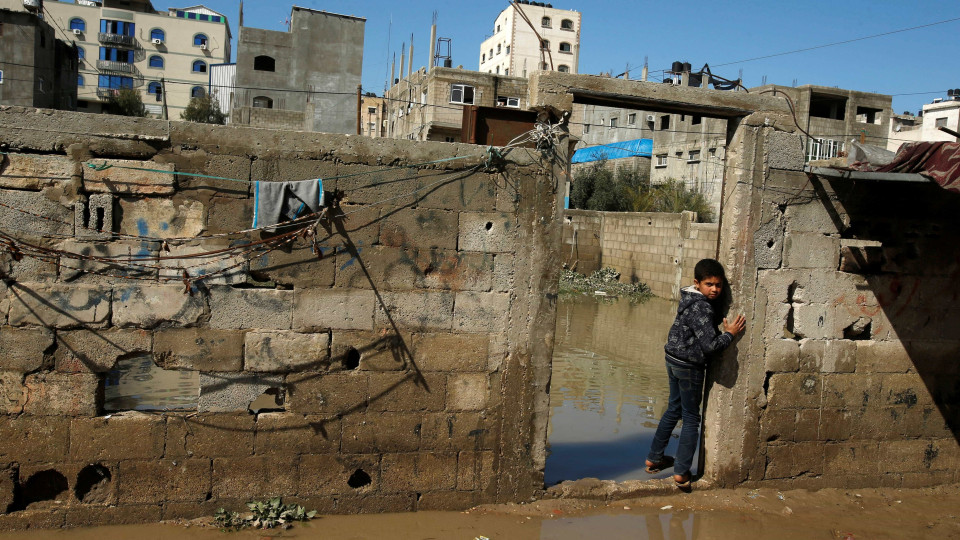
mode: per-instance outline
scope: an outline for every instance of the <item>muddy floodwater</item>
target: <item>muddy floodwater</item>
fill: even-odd
[[[556,339],[551,386],[551,416],[548,435],[549,453],[546,464],[545,479],[548,486],[565,480],[593,477],[605,480],[622,480],[667,477],[673,470],[666,470],[655,476],[645,474],[643,463],[658,422],[666,407],[669,391],[664,359],[663,346],[676,313],[677,303],[655,297],[643,303],[633,304],[626,300],[595,299],[590,297],[576,297],[561,301],[558,306]],[[668,455],[674,455],[678,441],[679,426],[667,449]]]

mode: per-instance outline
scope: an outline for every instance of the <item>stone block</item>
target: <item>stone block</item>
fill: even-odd
[[[158,261],[160,267],[158,274],[161,282],[174,283],[183,290],[182,280],[184,270],[193,278],[202,278],[202,283],[207,286],[216,285],[229,285],[245,283],[247,279],[248,264],[247,259],[252,253],[252,248],[237,246],[246,244],[247,240],[238,240],[234,242],[218,239],[214,239],[190,245],[186,244],[172,246],[161,254],[166,257],[186,257]],[[237,247],[238,251],[226,254],[196,256],[232,247]],[[195,294],[198,288],[194,284],[193,289]]]
[[[242,498],[253,500],[277,496],[291,496],[297,494],[298,468],[297,457],[263,456],[239,458],[222,458],[213,460],[212,493],[214,498]]]
[[[343,417],[343,429],[341,451],[345,453],[374,452],[382,453],[389,452],[414,452],[419,449],[422,421],[421,413],[393,412],[352,413]]]
[[[11,372],[27,373],[39,370],[44,364],[45,354],[53,344],[54,340],[53,332],[46,328],[16,328],[3,325],[0,329],[0,370]]]
[[[834,207],[832,202],[825,204],[820,198],[812,201],[802,204],[790,204],[786,207],[785,214],[788,230],[792,232],[819,234],[823,235],[830,234],[838,234],[850,227],[850,216],[841,208]]]
[[[474,173],[466,177],[461,173],[447,173],[445,178],[441,176],[442,173],[431,171],[430,183],[440,182],[422,193],[422,197],[416,205],[420,208],[433,208],[457,211],[493,211],[496,205],[497,197],[497,176]]]
[[[514,286],[515,274],[515,256],[512,254],[500,253],[495,255],[494,262],[494,270],[492,288],[491,290],[495,292],[508,292],[512,290]]]
[[[315,371],[327,368],[330,362],[328,347],[331,337],[326,333],[300,333],[289,331],[253,331],[246,334],[244,345],[244,369],[248,371],[261,372],[283,373],[302,370]]]
[[[922,407],[935,405],[935,401],[925,382],[919,375],[910,373],[902,374],[887,374],[881,375],[881,385],[882,391],[881,395],[882,403],[886,405],[904,405],[911,407],[919,405]]]
[[[337,286],[347,288],[374,288],[382,290],[406,290],[420,288],[447,290],[490,290],[492,282],[494,269],[494,259],[492,254],[469,253],[431,248],[413,248],[409,249],[374,246],[362,250],[358,261],[351,259],[344,253],[339,258],[346,261],[338,265]]]
[[[185,369],[214,372],[240,371],[242,369],[244,340],[244,332],[229,330],[218,330],[203,328],[184,328],[182,329],[166,329],[155,332],[153,352],[155,363],[165,369]]]
[[[328,496],[372,494],[378,492],[380,487],[380,456],[371,454],[329,454],[325,455],[305,455],[301,457],[298,495],[302,497],[319,495]]]
[[[105,291],[93,286],[75,284],[71,285],[60,284],[16,283],[10,287],[8,296],[10,303],[9,323],[13,326],[34,325],[50,328],[100,327],[108,324],[110,313],[111,291]]]
[[[120,199],[121,218],[118,232],[123,234],[154,238],[188,238],[195,237],[204,231],[206,207],[199,201],[182,199]]]
[[[465,251],[476,251],[490,253],[515,252],[517,248],[518,225],[514,214],[503,212],[482,213],[464,212],[460,214],[459,226],[458,249]]]
[[[456,486],[457,472],[457,455],[452,453],[405,453],[403,454],[385,454],[381,461],[381,477],[380,490],[385,493],[408,492],[417,492],[452,489]]]
[[[840,242],[839,238],[812,233],[796,233],[788,232],[785,237],[784,244],[784,255],[783,264],[788,268],[813,268],[838,269]]]
[[[166,442],[164,452],[164,458],[197,457],[207,457],[212,458],[221,457],[250,456],[254,453],[255,416],[245,412],[238,414],[201,414],[187,417],[179,416],[166,418]]]
[[[772,409],[813,408],[818,408],[820,403],[822,383],[821,378],[818,374],[808,373],[790,373],[786,374],[773,374],[769,379],[769,385],[767,393],[768,407]]]
[[[441,374],[424,373],[419,378],[414,371],[404,373],[371,373],[369,381],[369,396],[368,411],[396,411],[400,412],[423,411],[438,411],[444,409],[446,388],[446,378]]]
[[[885,263],[884,252],[883,248],[878,245],[874,246],[868,245],[861,246],[851,245],[841,245],[839,270],[843,272],[859,274],[878,274]]]
[[[306,240],[298,239],[289,246],[274,250],[263,254],[250,260],[250,271],[252,276],[259,281],[272,281],[278,284],[299,288],[328,288],[334,284],[338,261],[332,248],[319,246],[322,259],[314,253],[312,243]]]
[[[336,184],[336,188],[345,192],[344,202],[355,205],[368,205],[389,200],[389,204],[399,207],[405,207],[416,204],[423,195],[418,191],[422,185],[420,177],[423,172],[416,169],[397,168],[362,165],[350,165],[340,164],[337,169],[338,178]]]
[[[113,195],[106,193],[93,194],[74,203],[75,235],[78,239],[92,239],[107,240],[112,238],[114,220],[113,215]]]
[[[856,342],[856,368],[858,373],[904,373],[914,369],[914,364],[905,343],[900,341],[879,341],[865,340]]]
[[[7,206],[0,206],[0,223],[4,223],[4,230],[8,233],[18,233],[18,237],[24,234],[35,235],[47,234],[72,236],[74,232],[74,213],[72,207],[64,206],[58,202],[59,198],[55,190],[49,188],[41,192],[9,190],[0,189],[0,202]]]
[[[386,246],[408,248],[426,248],[457,249],[457,229],[459,214],[455,212],[444,211],[437,209],[421,209],[417,208],[395,213],[385,217],[381,223],[379,243]]]
[[[121,327],[153,328],[159,326],[187,326],[197,323],[205,313],[206,307],[202,297],[197,294],[187,294],[182,285],[132,285],[114,289],[113,314],[113,325]]]
[[[371,330],[373,326],[373,319],[376,297],[374,291],[301,289],[295,291],[293,306],[293,330],[306,331],[329,328],[351,330]]]
[[[466,291],[457,293],[454,314],[453,329],[468,332],[495,332],[506,328],[509,317],[510,299],[510,293],[483,293]]]
[[[341,214],[336,214],[333,220],[325,220],[320,223],[321,233],[320,237],[325,239],[320,243],[328,248],[351,246],[361,250],[371,247],[379,242],[381,215],[395,211],[395,208],[384,208],[377,206],[340,203]]]
[[[767,442],[779,441],[792,442],[796,442],[796,433],[799,414],[801,410],[793,409],[777,409],[767,408],[762,414],[760,426],[760,440]]]
[[[0,417],[0,460],[7,462],[32,463],[40,462],[45,463],[67,460],[70,441],[70,419],[65,417],[41,417],[21,415],[17,416],[5,415]]]
[[[66,373],[105,373],[111,371],[119,358],[138,353],[150,353],[153,334],[144,330],[130,329],[88,330],[82,329],[71,331],[61,331],[57,333],[57,347],[54,354],[57,372]]]
[[[848,340],[830,340],[825,343],[820,371],[828,373],[851,373],[855,371],[856,367],[857,342]]]
[[[163,455],[165,431],[164,419],[159,416],[140,413],[123,413],[108,417],[90,418],[72,418],[69,431],[70,443],[69,451],[71,459],[78,461],[96,462],[101,461],[135,459],[145,460],[150,459],[158,459]]]
[[[455,411],[450,412],[425,413],[423,417],[420,441],[420,448],[426,450],[444,451],[475,450],[490,450],[494,448],[497,442],[498,424],[482,412]]]
[[[251,228],[253,219],[253,205],[249,199],[238,199],[215,197],[209,203],[207,207],[207,215],[205,231],[208,234],[217,234],[230,233]]]
[[[95,416],[98,411],[98,406],[103,400],[97,375],[84,373],[70,374],[51,372],[41,372],[25,376],[24,384],[25,392],[24,414],[43,416]]]
[[[0,155],[0,188],[28,190],[38,190],[43,187],[70,180],[74,174],[75,162],[70,158],[58,156],[15,153]]]
[[[237,289],[221,286],[210,287],[209,303],[210,309],[209,327],[221,329],[245,329],[249,328],[270,329],[291,329],[291,315],[295,293],[291,291],[260,289]]]
[[[17,415],[23,412],[23,408],[26,398],[24,384],[24,376],[22,372],[0,371],[0,414]]]
[[[423,333],[414,335],[413,340],[414,360],[419,370],[426,371],[461,372],[479,371],[486,368],[490,347],[490,339],[488,335],[480,334]]]
[[[814,476],[822,474],[824,461],[824,446],[818,442],[801,443],[774,445],[768,445],[764,478],[768,479],[789,478],[804,475]]]
[[[73,528],[80,527],[93,527],[107,523],[114,525],[128,525],[159,522],[162,515],[162,504],[144,504],[142,505],[107,506],[77,506],[66,509],[64,526]]]
[[[822,401],[823,407],[833,407],[853,410],[877,404],[881,388],[877,377],[850,374],[849,372],[823,375],[823,394]]]
[[[322,413],[334,415],[343,415],[351,412],[365,409],[367,404],[369,376],[367,372],[352,371],[348,372],[322,373],[310,372],[292,374],[287,377],[287,385],[289,396],[288,411],[307,414]]]
[[[120,462],[116,480],[119,503],[124,504],[171,502],[203,502],[211,488],[211,462],[207,459],[164,459],[155,461],[125,460]]]
[[[485,491],[493,482],[495,478],[494,461],[494,453],[489,451],[463,451],[458,454],[457,471],[457,490],[474,490]]]
[[[290,454],[297,455],[336,452],[340,449],[341,433],[341,420],[318,416],[308,416],[283,412],[269,412],[256,415],[256,428],[254,452],[257,455],[271,455]]]
[[[248,198],[251,190],[247,180],[251,179],[251,160],[246,156],[208,154],[202,150],[187,151],[175,146],[174,151],[179,153],[162,155],[156,157],[173,164],[177,172],[200,174],[240,180],[236,181],[197,177],[180,174],[176,175],[179,192],[198,197],[207,196],[225,201],[231,198]]]
[[[838,331],[834,323],[835,315],[835,309],[831,306],[820,304],[794,304],[794,327],[793,332],[797,337],[815,339],[836,339],[842,337],[842,333]]]
[[[929,470],[935,457],[934,447],[932,441],[922,440],[892,440],[880,445],[879,465],[882,471],[900,473],[909,473]]]
[[[460,373],[449,375],[447,381],[447,401],[446,405],[448,410],[465,411],[472,411],[483,410],[486,406],[489,393],[488,377],[487,373]]]
[[[417,511],[463,511],[474,507],[480,504],[480,494],[472,491],[467,492],[463,491],[438,491],[419,494],[417,501]]]
[[[449,292],[420,291],[416,292],[384,292],[380,295],[383,303],[377,305],[375,320],[377,327],[389,329],[395,327],[413,330],[450,330],[453,321],[454,301],[454,294]]]
[[[851,442],[829,443],[824,446],[824,473],[830,475],[859,475],[871,478],[879,473],[880,453],[880,446],[875,442],[870,441],[858,442]]]
[[[765,356],[765,370],[769,372],[794,372],[799,369],[800,347],[799,343],[795,340],[783,339],[774,339],[767,342]]]
[[[120,241],[107,243],[101,242],[89,242],[63,241],[60,248],[72,256],[61,255],[59,259],[60,279],[64,281],[75,281],[101,283],[114,281],[119,282],[122,278],[153,279],[157,276],[156,263],[154,259],[157,255],[158,244],[154,242]],[[122,280],[123,285],[131,284],[130,280]],[[95,261],[92,257],[102,259]]]
[[[175,189],[174,165],[149,161],[119,160],[111,160],[108,164],[112,166],[103,170],[97,170],[93,167],[103,166],[104,162],[84,162],[82,167],[84,188],[87,192],[144,195],[172,195]],[[146,169],[150,169],[170,172],[154,172]]]
[[[411,337],[400,335],[394,332],[379,333],[362,331],[335,331],[332,336],[331,355],[331,361],[336,365],[344,369],[359,369],[369,371],[394,371],[408,369],[410,360],[410,350],[413,346]]]
[[[198,405],[198,412],[248,412],[251,403],[269,390],[282,388],[283,384],[282,375],[262,375],[246,373],[238,373],[216,372],[216,373],[200,373],[200,393]]]

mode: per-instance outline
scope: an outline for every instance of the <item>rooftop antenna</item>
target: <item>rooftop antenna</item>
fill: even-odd
[[[798,80],[795,78],[794,77],[792,84],[793,87],[796,87],[797,85]]]
[[[763,75],[762,78],[761,86],[766,85],[767,83],[767,75]]]

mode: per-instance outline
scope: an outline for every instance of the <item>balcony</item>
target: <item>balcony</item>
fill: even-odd
[[[136,37],[111,33],[100,32],[98,35],[99,42],[104,44],[117,45],[132,48],[136,46]]]
[[[119,89],[111,88],[97,88],[96,92],[99,99],[105,101],[109,100],[111,96],[117,95]]]
[[[118,73],[133,74],[137,71],[133,63],[105,60],[97,60],[97,69],[101,71],[106,71]]]

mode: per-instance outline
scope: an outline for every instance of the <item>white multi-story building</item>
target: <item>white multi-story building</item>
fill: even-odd
[[[557,9],[550,4],[522,1],[510,5],[497,16],[492,35],[482,43],[479,58],[479,72],[525,77],[534,71],[543,70],[577,73],[580,45],[581,14],[577,11]]]
[[[231,34],[226,16],[200,5],[157,12],[149,0],[97,0],[49,1],[42,3],[46,21],[54,27],[57,39],[76,44],[79,58],[77,108],[81,112],[101,112],[105,101],[121,87],[138,88],[150,115],[162,115],[161,78],[165,84],[168,118],[179,119],[190,98],[208,92],[210,65],[229,63],[231,58]],[[23,0],[0,0],[0,8],[23,10]]]
[[[887,149],[893,151],[897,151],[902,143],[909,142],[932,141],[957,141],[956,137],[938,129],[942,127],[955,131],[960,131],[960,95],[955,95],[946,100],[939,98],[935,99],[932,103],[924,105],[920,116],[911,116],[901,115],[902,121],[891,123]]]

